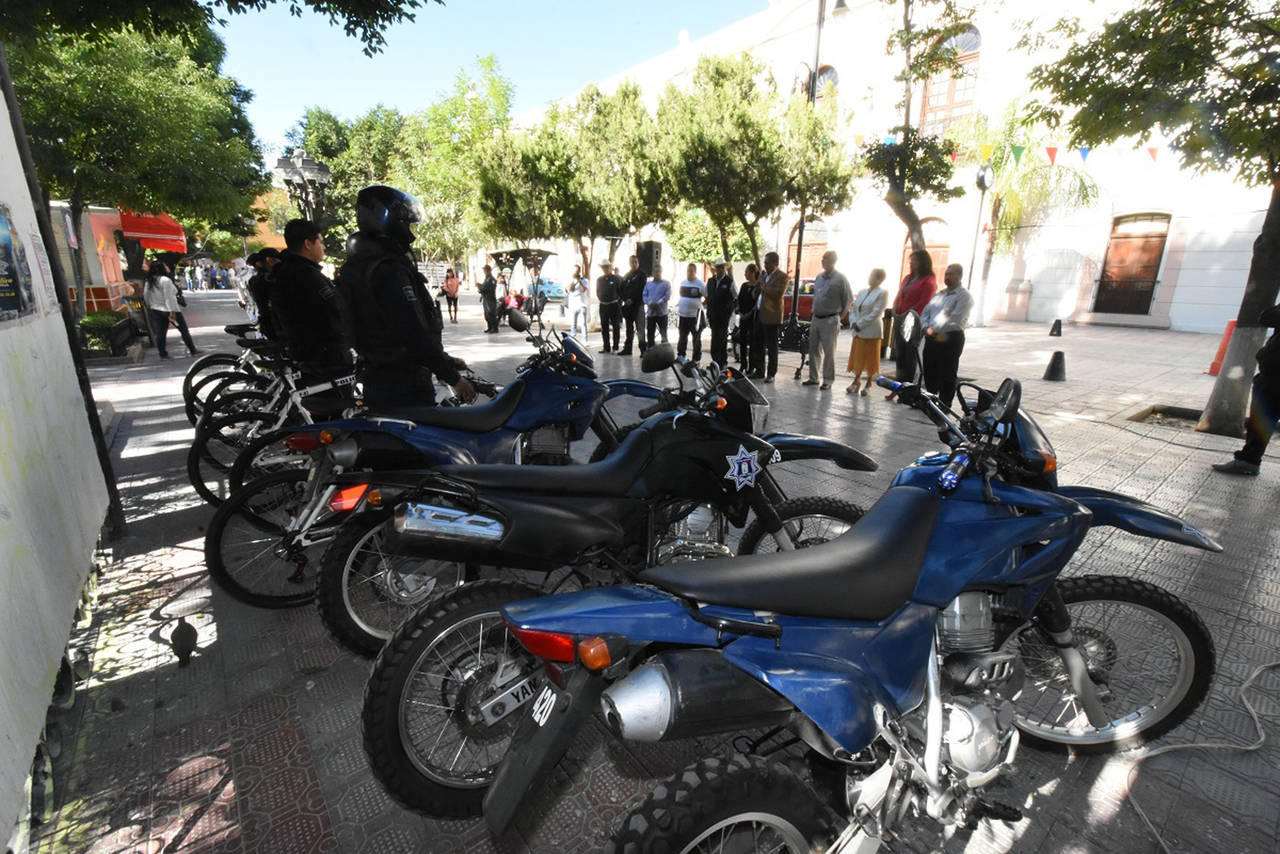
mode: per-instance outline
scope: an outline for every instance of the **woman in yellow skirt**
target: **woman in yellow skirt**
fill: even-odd
[[[875,378],[880,373],[880,356],[883,327],[882,319],[887,303],[887,293],[882,286],[886,276],[884,269],[876,268],[869,275],[868,286],[856,295],[849,313],[849,321],[854,333],[848,363],[848,370],[853,376],[853,381],[846,390],[850,394],[858,393],[861,387],[861,396],[867,396]],[[861,377],[865,372],[866,378],[865,386],[861,382]]]

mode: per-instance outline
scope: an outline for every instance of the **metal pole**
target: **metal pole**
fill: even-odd
[[[96,404],[76,332],[73,308],[70,303],[66,280],[56,248],[53,229],[45,206],[29,144],[9,70],[5,48],[0,42],[0,85],[9,113],[21,164],[26,178],[41,238],[45,245],[69,348],[84,404],[89,425],[108,494],[109,504],[106,528],[109,537],[114,540],[124,534],[126,523],[108,448],[97,411]]]
[[[800,217],[797,232],[797,249],[789,323],[792,327],[797,323],[799,290],[803,252],[803,245],[806,211],[806,207],[802,204],[799,209]],[[820,63],[820,48],[822,31],[825,17],[825,0],[819,0],[814,60],[807,87],[807,100],[812,106],[816,101],[816,93]]]
[[[982,188],[980,194],[980,199],[977,223],[975,230],[975,238],[971,252],[971,257],[967,277],[966,287],[972,293],[973,268],[976,260],[976,251],[981,235],[981,230],[986,189]],[[983,300],[980,298],[977,302],[977,316],[970,325],[980,327],[984,325],[983,310],[982,306]],[[985,298],[985,285],[980,296]]]

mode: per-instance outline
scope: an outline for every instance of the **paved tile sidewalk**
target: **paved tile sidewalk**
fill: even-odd
[[[437,822],[396,808],[370,775],[360,742],[359,707],[369,663],[342,650],[328,637],[312,607],[273,612],[245,607],[211,587],[203,568],[203,532],[212,514],[188,486],[184,469],[191,433],[181,408],[180,379],[189,361],[156,362],[93,370],[96,394],[112,402],[121,419],[113,450],[131,527],[101,585],[100,603],[85,641],[93,650],[93,672],[64,723],[74,735],[58,760],[59,812],[39,835],[39,851],[292,852],[595,851],[651,785],[703,752],[724,747],[715,739],[640,748],[617,743],[596,723],[586,729],[573,748],[576,772],[557,790],[541,790],[510,836],[494,842],[475,821]],[[961,373],[993,386],[1008,372],[1024,380],[1024,405],[1036,413],[1060,453],[1063,482],[1111,488],[1155,502],[1222,539],[1228,550],[1218,556],[1103,529],[1089,536],[1070,571],[1128,574],[1160,584],[1191,602],[1213,631],[1220,666],[1210,698],[1195,716],[1161,744],[1248,740],[1252,728],[1233,694],[1254,666],[1280,657],[1280,528],[1275,524],[1280,465],[1270,456],[1257,479],[1228,479],[1207,469],[1237,446],[1236,441],[1117,418],[1141,404],[1200,406],[1213,382],[1203,374],[1217,346],[1217,337],[1141,330],[1067,327],[1063,338],[1047,338],[1047,326],[1001,325],[971,331]],[[1259,753],[1176,753],[1139,768],[1133,793],[1175,851],[1280,851],[1280,673],[1265,676],[1254,696],[1272,738]],[[990,824],[946,842],[950,851],[1143,852],[1159,850],[1125,799],[1130,758],[1072,758],[1023,750],[1017,771],[994,795],[1027,813],[1018,825]],[[898,468],[939,443],[923,416],[873,396],[854,396],[802,387],[785,368],[775,385],[763,387],[772,400],[771,427],[840,437],[878,458],[880,472],[850,476],[824,464],[798,464],[784,482],[793,494],[829,494],[871,504]],[[478,307],[463,301],[463,322],[446,330],[449,347],[495,381],[508,378],[527,348],[514,334],[482,335]],[[236,318],[233,296],[209,292],[192,294],[187,314],[201,347],[225,347],[219,326]],[[189,668],[179,669],[165,641],[181,614],[200,631],[200,651]],[[1054,349],[1066,352],[1068,382],[1050,384],[1039,379]],[[605,374],[638,375],[638,360],[599,356]],[[941,842],[924,836],[910,847],[929,851]]]

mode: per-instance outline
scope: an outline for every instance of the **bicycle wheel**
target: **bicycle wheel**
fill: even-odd
[[[207,374],[225,371],[230,368],[239,367],[240,357],[233,354],[218,352],[211,352],[203,355],[196,359],[189,368],[184,378],[182,390],[184,403],[191,398],[193,384]]]
[[[239,453],[227,477],[227,489],[233,493],[245,484],[268,474],[289,470],[307,470],[312,464],[311,452],[294,450],[284,441],[296,432],[290,427],[259,435]]]
[[[196,425],[204,409],[208,397],[227,380],[238,379],[246,383],[253,375],[248,372],[237,370],[233,371],[225,370],[203,376],[193,383],[190,395],[184,399],[184,410],[190,424]]]
[[[336,530],[334,515],[326,512],[309,531],[289,531],[295,519],[306,510],[307,481],[305,472],[286,472],[262,478],[247,485],[223,502],[210,524],[205,543],[206,565],[212,578],[233,597],[250,605],[271,608],[295,607],[311,601],[315,594],[315,573],[325,546]]]
[[[198,431],[187,456],[187,473],[192,486],[205,501],[217,507],[232,492],[227,483],[227,475],[239,455],[249,443],[276,423],[277,417],[263,412],[247,412],[216,419]]]

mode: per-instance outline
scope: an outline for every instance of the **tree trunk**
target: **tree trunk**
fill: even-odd
[[[907,228],[913,251],[926,249],[921,220],[910,204],[899,190],[891,188],[886,194],[885,201]]]
[[[72,190],[69,202],[69,210],[77,247],[71,250],[73,265],[73,270],[77,292],[75,305],[77,318],[83,317],[86,313],[86,292],[89,280],[84,258],[84,248],[80,239],[81,225],[85,204],[82,191],[78,187]]]
[[[911,98],[913,81],[910,72],[912,57],[910,46],[905,46],[904,51],[904,103],[903,128],[911,126]],[[909,37],[912,26],[912,18],[911,14],[913,0],[903,0],[903,32]]]
[[[582,264],[582,276],[590,281],[591,274],[591,259],[593,243],[593,238],[578,238],[578,248]]]
[[[1255,368],[1255,353],[1266,337],[1266,330],[1258,325],[1259,313],[1275,304],[1280,288],[1280,180],[1273,182],[1271,198],[1261,231],[1254,243],[1251,264],[1235,330],[1213,389],[1196,429],[1200,431],[1237,437],[1242,436],[1250,392],[1250,384]]]
[[[756,235],[756,229],[747,221],[745,216],[739,216],[739,220],[741,224],[746,231],[751,250],[752,259],[758,269],[763,269]]]
[[[129,281],[142,281],[146,277],[145,264],[145,250],[138,239],[120,237],[119,243],[125,255],[127,266],[124,272],[124,278]]]
[[[727,237],[727,230],[722,227],[718,228],[723,253],[721,257],[728,262],[735,260],[730,257],[729,243]]]

